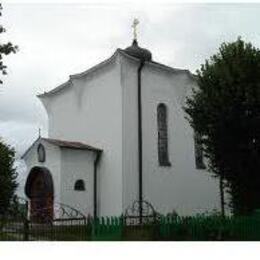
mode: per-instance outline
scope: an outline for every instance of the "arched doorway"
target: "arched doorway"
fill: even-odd
[[[42,222],[51,221],[53,217],[53,205],[54,193],[53,180],[50,172],[47,168],[43,167],[37,167],[32,168],[30,172],[26,181],[25,189],[25,193],[30,200],[30,219],[36,222]]]

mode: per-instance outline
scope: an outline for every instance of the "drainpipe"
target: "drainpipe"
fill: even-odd
[[[143,156],[142,145],[142,102],[141,97],[142,99],[141,86],[141,73],[144,66],[144,60],[141,60],[140,64],[138,68],[138,79],[137,77],[138,83],[138,154],[139,174],[139,211],[140,223],[142,223],[142,217],[143,213],[142,211],[143,191],[143,171],[142,173],[143,167],[142,168],[143,163],[142,159],[143,161],[142,154]]]
[[[93,195],[94,199],[94,219],[98,218],[97,217],[97,168],[100,158],[102,151],[97,151],[96,153],[96,157],[94,163],[94,197]]]

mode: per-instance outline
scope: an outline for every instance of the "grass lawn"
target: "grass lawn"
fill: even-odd
[[[33,225],[28,228],[28,238],[31,242],[36,240],[39,241],[87,241],[91,240],[91,230],[88,230],[87,226],[81,225],[72,225],[74,226],[66,225],[55,225],[51,226],[47,225],[43,225]],[[1,231],[2,230],[0,227],[0,241],[23,241],[25,238],[24,229],[16,223],[12,223],[5,228],[5,232]]]
[[[0,232],[0,241],[8,241],[12,240],[7,234]]]
[[[47,228],[43,226],[42,229],[39,225],[39,228],[34,228],[30,230],[30,238],[31,240],[48,241],[87,241],[91,240],[91,235],[89,231],[83,226],[54,226]]]

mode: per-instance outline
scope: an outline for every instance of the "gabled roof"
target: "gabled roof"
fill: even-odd
[[[43,138],[39,137],[33,143],[24,153],[21,157],[21,159],[23,159],[37,142],[41,143],[41,140],[53,145],[57,146],[61,148],[76,149],[80,150],[84,150],[93,151],[98,153],[102,152],[102,149],[97,148],[86,144],[85,143],[72,141],[56,139],[47,138]]]
[[[59,91],[64,88],[69,86],[72,82],[73,79],[77,79],[89,74],[106,65],[113,61],[119,52],[118,53],[118,48],[113,55],[109,58],[85,71],[80,73],[74,74],[69,76],[69,80],[53,89],[47,92],[37,95],[37,97],[46,97]]]
[[[46,97],[50,96],[71,85],[73,79],[78,79],[91,73],[99,69],[113,61],[118,54],[120,54],[130,59],[137,61],[139,61],[139,59],[135,57],[130,55],[123,49],[118,48],[113,55],[109,58],[100,63],[81,73],[74,74],[69,76],[69,80],[53,89],[47,92],[37,95],[37,97]],[[150,60],[152,61],[147,61],[144,63],[148,64],[153,65],[164,70],[175,73],[182,72],[184,72],[188,74],[191,78],[195,79],[194,75],[188,70],[175,68]]]
[[[161,69],[166,70],[173,73],[182,73],[184,72],[188,74],[191,78],[196,79],[196,76],[190,72],[190,71],[186,69],[174,68],[164,64],[151,60],[149,61],[145,61],[145,64],[148,64],[157,67]],[[128,54],[125,50],[121,49],[116,50],[124,56],[130,59],[135,60],[139,60],[139,59]]]
[[[47,142],[53,145],[60,146],[58,147],[64,148],[77,149],[84,150],[97,151],[101,152],[102,150],[89,145],[85,144],[81,142],[77,142],[64,140],[55,139],[47,138],[41,138],[42,140]]]

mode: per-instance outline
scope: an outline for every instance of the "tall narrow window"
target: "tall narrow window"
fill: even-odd
[[[169,162],[168,149],[168,142],[167,123],[167,108],[165,104],[161,103],[157,106],[157,115],[158,135],[158,155],[159,165],[162,166],[169,166],[172,164]]]
[[[201,135],[197,133],[195,133],[194,136],[195,152],[195,160],[196,168],[199,169],[206,169],[206,167],[204,163],[203,149],[201,141],[203,141],[200,139],[202,139]]]

